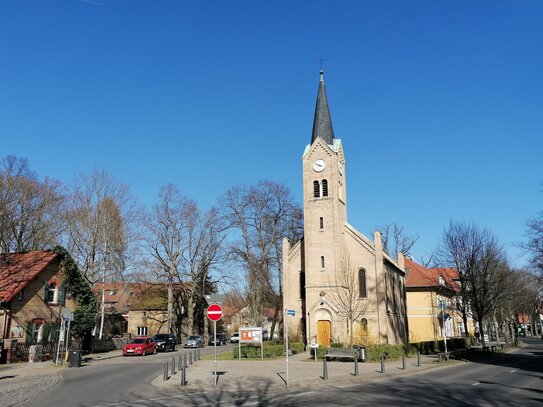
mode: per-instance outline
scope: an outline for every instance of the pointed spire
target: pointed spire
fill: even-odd
[[[321,68],[320,73],[320,79],[317,97],[312,134],[311,144],[319,137],[323,139],[328,144],[333,144],[334,134],[328,104],[324,82],[323,70]]]

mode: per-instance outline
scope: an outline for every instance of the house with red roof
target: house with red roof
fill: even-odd
[[[60,255],[50,251],[32,251],[23,253],[0,254],[0,332],[2,340],[15,340],[29,344],[51,342],[56,340],[60,325],[62,308],[75,309],[75,302],[65,299],[64,274],[60,264]]]
[[[465,336],[465,329],[462,317],[456,306],[458,300],[459,286],[457,282],[458,274],[456,270],[451,268],[427,268],[406,257],[405,261],[406,279],[406,289],[409,335],[409,342],[416,342],[442,340],[445,334],[446,338]],[[468,318],[468,326],[469,332],[473,333],[473,321]]]
[[[134,282],[106,282],[105,284],[99,283],[95,284],[94,291],[98,304],[101,304],[103,299],[105,307],[104,327],[103,336],[126,334],[133,336],[144,335],[153,335],[157,333],[165,333],[169,332],[167,321],[167,285],[160,283]],[[183,290],[190,289],[190,284],[183,284],[174,289],[174,314],[177,318],[174,325],[173,330],[179,338],[183,338],[183,333],[187,330],[183,323],[187,324],[187,305],[181,294]]]

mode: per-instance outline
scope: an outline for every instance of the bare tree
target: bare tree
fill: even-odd
[[[0,252],[15,252],[53,248],[59,241],[63,225],[60,216],[64,198],[61,192],[61,186],[59,182],[47,178],[43,181],[39,181],[35,173],[30,170],[26,159],[20,159],[13,156],[8,156],[1,161],[0,168]]]
[[[349,336],[349,346],[352,346],[354,334],[354,323],[364,315],[367,310],[368,303],[365,299],[360,297],[360,290],[358,278],[358,268],[354,265],[349,257],[345,257],[341,259],[338,269],[329,283],[331,291],[327,294],[331,303],[336,309],[339,316],[345,318],[348,322]]]
[[[284,186],[270,181],[262,181],[248,188],[240,186],[233,187],[222,196],[221,201],[227,226],[239,233],[239,238],[230,245],[229,252],[233,259],[241,265],[245,272],[244,278],[247,302],[247,309],[251,324],[260,325],[263,321],[265,307],[270,307],[274,309],[274,317],[270,335],[274,334],[275,326],[281,317],[282,299],[282,252],[281,239],[285,236],[295,240],[300,239],[303,228],[303,213],[299,205],[294,203],[291,192]]]
[[[135,201],[130,194],[128,186],[114,178],[107,171],[95,169],[88,174],[80,174],[72,184],[70,192],[70,205],[65,214],[67,229],[67,245],[87,280],[93,285],[101,281],[102,298],[101,303],[99,338],[102,339],[105,316],[105,282],[113,280],[123,280],[127,262],[128,249],[134,238],[132,231],[136,217]]]
[[[127,263],[127,252],[130,246],[135,240],[133,230],[137,212],[135,200],[130,193],[128,185],[123,183],[104,170],[94,169],[88,174],[80,174],[72,183],[69,194],[70,204],[66,211],[65,216],[67,227],[67,248],[77,262],[85,277],[93,284],[102,279],[105,272],[107,279],[122,280]]]
[[[484,322],[491,318],[504,291],[510,282],[511,272],[504,255],[503,250],[492,233],[485,229],[481,229],[473,224],[467,224],[460,222],[451,222],[448,229],[443,232],[441,245],[438,251],[442,263],[447,266],[456,268],[458,272],[461,298],[459,308],[462,313],[465,328],[470,312],[477,321],[484,346]],[[469,334],[466,328],[466,336]]]
[[[168,329],[180,333],[181,329],[180,317],[182,313],[175,298],[179,298],[182,302],[188,304],[189,309],[185,313],[188,317],[187,327],[192,331],[194,327],[194,303],[204,299],[204,295],[210,292],[213,284],[209,279],[209,274],[212,267],[219,259],[223,235],[218,213],[215,208],[204,214],[199,209],[196,203],[180,194],[178,190],[172,183],[161,188],[158,201],[146,218],[145,225],[147,231],[145,238],[148,249],[154,260],[154,265],[151,269],[155,271],[156,282],[166,282],[168,289],[168,309],[167,313]]]
[[[415,238],[404,233],[404,226],[394,223],[393,224],[389,224],[376,228],[381,232],[383,247],[387,254],[395,259],[399,252],[406,256],[411,255],[411,249],[419,238],[418,234]]]
[[[543,211],[540,211],[537,216],[531,219],[527,224],[527,228],[528,242],[522,246],[531,254],[531,264],[534,270],[536,270],[539,274],[540,279],[543,279]]]

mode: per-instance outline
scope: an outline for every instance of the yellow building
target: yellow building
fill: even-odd
[[[465,336],[465,329],[461,313],[457,311],[456,306],[458,300],[458,285],[455,281],[458,276],[456,270],[449,268],[426,268],[406,257],[405,264],[407,278],[406,283],[409,342],[416,342],[442,340],[444,335],[448,338]],[[468,331],[473,332],[473,320],[468,317]]]

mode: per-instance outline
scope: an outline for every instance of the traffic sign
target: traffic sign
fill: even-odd
[[[208,318],[212,321],[217,321],[221,319],[223,315],[223,311],[221,306],[217,304],[213,304],[209,306],[207,310],[207,314]]]
[[[287,316],[295,316],[295,310],[291,310],[287,309],[286,312]]]

